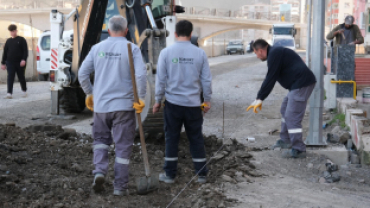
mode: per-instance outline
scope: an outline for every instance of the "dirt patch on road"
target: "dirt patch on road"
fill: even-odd
[[[135,145],[131,159],[129,190],[131,194],[127,197],[116,197],[112,196],[114,175],[113,167],[114,147],[108,152],[111,160],[109,172],[106,178],[105,191],[97,195],[91,191],[93,165],[92,164],[92,138],[86,135],[78,135],[72,130],[64,130],[59,126],[33,126],[23,129],[13,126],[0,125],[0,204],[4,207],[166,207],[194,175],[192,160],[188,149],[189,145],[185,135],[181,134],[181,141],[179,147],[179,161],[178,174],[175,185],[161,183],[158,190],[145,196],[136,195],[135,177],[145,176],[139,146]],[[212,136],[205,138],[207,157],[213,156],[212,162],[208,166],[210,170],[207,184],[192,183],[170,207],[231,207],[236,202],[224,196],[224,182],[233,183],[253,183],[255,178],[264,175],[255,170],[252,155],[247,152],[244,146],[233,140],[228,140],[222,150],[215,155],[222,145],[222,140]],[[150,162],[153,172],[162,172],[164,149],[164,140],[149,140],[147,145]]]

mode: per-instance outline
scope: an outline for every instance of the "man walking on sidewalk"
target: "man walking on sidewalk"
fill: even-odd
[[[93,137],[94,139],[94,156],[93,160],[95,164],[93,189],[97,192],[102,190],[108,170],[109,163],[108,150],[114,140],[115,146],[115,163],[114,168],[115,174],[113,194],[117,196],[128,195],[129,170],[129,166],[134,140],[136,124],[135,119],[133,86],[130,73],[127,43],[129,43],[126,37],[128,31],[127,26],[127,20],[121,16],[114,16],[109,21],[108,32],[110,36],[108,39],[97,44],[93,47],[84,61],[79,71],[79,80],[82,88],[87,95],[86,102],[89,109],[94,111]],[[132,44],[132,48],[135,70],[135,76],[137,81],[139,98],[144,99],[146,92],[146,68],[142,58],[141,51],[136,45]],[[135,105],[135,109],[140,113],[145,104],[141,101],[139,106]],[[95,71],[94,84],[93,88],[90,80],[90,74]]]
[[[190,151],[192,155],[195,171],[199,173],[198,182],[205,183],[208,170],[205,166],[206,162],[206,157],[202,132],[203,118],[201,107],[201,94],[202,90],[205,101],[203,105],[205,114],[211,107],[210,103],[212,91],[211,83],[212,79],[206,54],[203,50],[190,43],[193,27],[192,23],[186,20],[182,20],[176,24],[176,34],[177,42],[173,45],[161,51],[158,62],[155,95],[156,104],[153,107],[153,113],[159,112],[162,100],[165,95],[166,99],[164,109],[166,151],[165,152],[165,162],[164,167],[165,173],[160,173],[159,180],[168,183],[173,183],[177,173],[178,151],[178,145],[183,124],[190,144]]]
[[[26,40],[22,37],[17,35],[17,25],[12,24],[7,28],[10,32],[11,37],[6,42],[4,47],[1,65],[2,70],[7,70],[8,75],[7,78],[7,92],[6,99],[12,99],[14,80],[16,73],[21,86],[23,92],[22,97],[27,97],[27,89],[25,77],[25,73],[26,63],[28,56],[28,48]]]
[[[282,87],[289,90],[288,94],[284,99],[281,108],[282,119],[281,126],[280,140],[273,147],[288,148],[292,149],[283,153],[283,157],[290,158],[302,158],[306,157],[306,147],[302,138],[302,123],[305,113],[307,102],[314,88],[316,82],[316,78],[310,69],[308,68],[299,55],[290,49],[282,47],[271,47],[264,39],[259,39],[254,42],[253,47],[255,53],[260,60],[265,61],[267,60],[268,70],[266,77],[257,95],[257,99],[247,108],[247,112],[253,107],[256,114],[258,108],[262,111],[262,101],[266,99],[274,87],[276,82],[280,83]]]

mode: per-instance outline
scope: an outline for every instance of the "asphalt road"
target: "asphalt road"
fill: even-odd
[[[28,97],[26,98],[21,97],[21,91],[19,83],[15,83],[14,86],[13,99],[4,99],[7,92],[7,87],[6,83],[0,83],[0,123],[4,124],[6,123],[13,122],[17,125],[23,127],[30,125],[46,124],[46,123],[64,126],[77,126],[83,133],[90,133],[90,125],[92,118],[92,113],[86,109],[81,114],[72,114],[75,119],[67,120],[63,119],[63,116],[59,117],[50,117],[51,108],[50,91],[49,82],[27,82],[28,92]],[[245,55],[237,55],[225,56],[210,58],[209,61],[211,67],[215,74],[224,73],[228,71],[233,70],[234,66],[229,66],[222,68],[215,66],[224,66],[230,63],[248,62],[254,59],[254,54],[247,54]]]

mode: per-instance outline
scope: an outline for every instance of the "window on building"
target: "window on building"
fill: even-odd
[[[348,2],[344,4],[345,9],[346,8],[350,8],[350,2],[349,4]]]

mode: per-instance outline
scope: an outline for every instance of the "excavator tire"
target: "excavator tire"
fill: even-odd
[[[60,108],[66,113],[80,113],[86,108],[85,101],[86,96],[81,87],[74,88],[68,87],[64,87],[59,96],[59,98]]]

